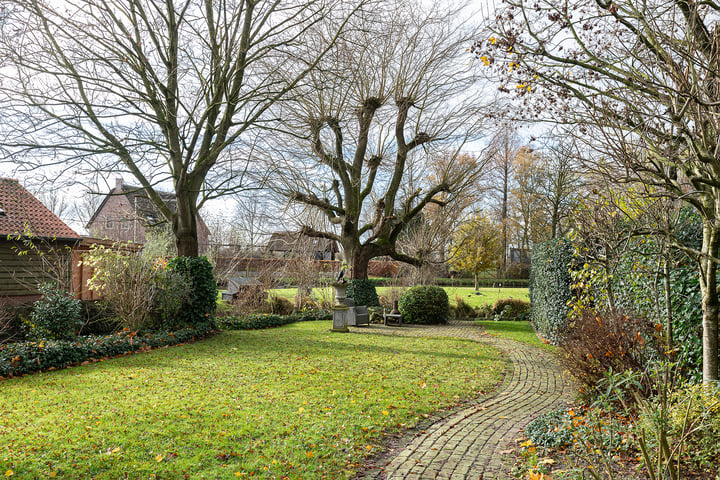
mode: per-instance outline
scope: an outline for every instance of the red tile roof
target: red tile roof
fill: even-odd
[[[13,235],[25,232],[27,226],[30,233],[36,237],[67,239],[80,239],[81,237],[54,214],[14,179],[0,178],[0,240],[8,235]]]

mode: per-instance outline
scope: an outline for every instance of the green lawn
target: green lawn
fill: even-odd
[[[329,333],[330,322],[308,322],[270,330],[229,332],[192,344],[167,348],[60,371],[43,373],[0,382],[0,474],[22,479],[47,478],[241,478],[245,477],[311,479],[351,476],[359,460],[376,452],[385,432],[403,429],[430,413],[468,397],[493,390],[506,367],[496,351],[479,343],[454,339],[417,338]]]
[[[443,287],[448,295],[451,305],[456,305],[456,296],[460,296],[473,307],[476,307],[485,304],[492,304],[499,298],[520,298],[524,300],[529,300],[527,288],[480,288],[477,292],[480,295],[476,295],[476,291],[471,287]],[[272,289],[271,291],[277,295],[292,301],[297,293],[297,288]],[[391,287],[378,287],[377,290],[378,295],[386,295]],[[312,289],[316,296],[321,294],[321,289]],[[325,295],[330,295],[328,290]]]
[[[536,347],[543,348],[552,351],[556,348],[549,344],[545,344],[539,339],[530,322],[526,321],[500,321],[484,320],[474,322],[478,325],[482,326],[489,334],[505,338],[532,345]]]

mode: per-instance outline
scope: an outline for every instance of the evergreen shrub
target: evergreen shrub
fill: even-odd
[[[346,297],[353,298],[355,305],[359,306],[363,305],[369,307],[380,306],[379,298],[377,294],[374,282],[368,279],[351,279],[346,289]]]
[[[450,310],[449,301],[447,294],[443,288],[435,286],[415,286],[406,290],[401,297],[399,301],[399,310],[402,316],[403,323],[418,324],[430,324],[447,323]]]
[[[16,376],[51,369],[58,369],[88,361],[135,352],[145,351],[151,348],[188,342],[208,335],[213,330],[208,322],[199,327],[182,329],[174,332],[149,332],[143,335],[138,335],[134,332],[125,331],[109,335],[80,337],[70,340],[52,340],[30,341],[0,345],[0,377]]]
[[[208,321],[212,322],[217,306],[218,288],[213,273],[213,267],[206,257],[175,257],[168,262],[168,268],[172,271],[183,274],[189,281],[191,285],[191,291],[182,307],[178,313],[179,324],[190,325],[200,325]]]
[[[563,238],[558,238],[533,246],[532,263],[529,286],[531,305],[531,320],[536,331],[545,339],[556,345],[567,331],[568,327],[569,302],[572,298],[571,289],[571,277],[570,272],[573,256],[573,250],[570,240]]]
[[[41,284],[38,288],[43,297],[34,304],[31,317],[29,337],[35,339],[71,340],[76,336],[84,323],[82,302],[70,294],[61,290],[53,283]]]

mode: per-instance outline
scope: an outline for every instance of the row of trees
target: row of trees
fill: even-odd
[[[717,278],[720,242],[720,160],[718,113],[718,12],[720,8],[714,3],[665,0],[655,2],[584,0],[561,3],[541,0],[530,5],[519,1],[507,0],[473,50],[503,91],[516,93],[515,112],[517,116],[577,126],[578,138],[597,153],[584,167],[616,183],[636,184],[648,195],[660,195],[683,202],[693,207],[702,220],[702,243],[698,249],[690,247],[665,236],[673,246],[690,254],[697,263],[699,270],[703,317],[703,379],[707,382],[718,379],[718,316],[720,309]],[[663,235],[663,224],[650,224],[645,227]]]
[[[0,128],[5,158],[25,170],[45,171],[48,176],[84,176],[92,181],[111,172],[133,175],[172,226],[179,255],[198,255],[196,213],[208,200],[261,187],[294,209],[319,211],[324,216],[302,227],[307,235],[336,239],[342,245],[355,277],[365,278],[368,260],[381,254],[416,265],[422,263],[422,252],[409,253],[397,247],[401,234],[430,204],[443,208],[461,200],[462,192],[473,186],[487,161],[461,157],[463,145],[480,136],[484,109],[472,92],[479,78],[474,65],[468,63],[466,49],[479,32],[477,23],[458,21],[462,10],[451,6],[429,8],[412,0],[381,2],[370,0],[307,0],[302,2],[178,0],[159,3],[147,0],[72,0],[58,4],[30,0],[7,0],[4,4],[0,58],[5,66],[0,73],[0,103],[7,120]],[[430,158],[443,158],[433,175],[419,175]],[[176,205],[170,205],[158,192],[168,189],[176,194]]]

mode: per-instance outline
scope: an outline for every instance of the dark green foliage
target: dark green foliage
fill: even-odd
[[[491,308],[491,314],[500,317],[501,320],[528,320],[530,311],[530,303],[521,299],[511,298],[503,298],[495,301]]]
[[[402,295],[399,301],[399,310],[402,315],[402,323],[419,324],[432,324],[447,323],[449,312],[449,301],[446,291],[440,287],[434,286],[415,286],[406,290]]]
[[[346,297],[353,298],[355,305],[362,305],[370,307],[373,306],[380,306],[378,295],[377,296],[375,285],[373,281],[366,279],[351,279],[346,289]]]
[[[570,270],[572,263],[572,245],[568,239],[561,238],[534,245],[532,255],[532,265],[529,284],[529,293],[532,307],[531,312],[531,319],[534,327],[541,336],[556,345],[568,329],[568,318],[569,308],[568,303],[571,299],[571,279]]]
[[[41,299],[35,302],[31,316],[29,337],[35,339],[71,340],[76,336],[83,324],[83,311],[82,302],[70,294],[59,289],[52,283],[40,284],[38,288],[42,295]]]
[[[529,423],[524,431],[525,435],[537,446],[556,448],[571,445],[573,444],[573,428],[572,419],[565,409],[547,412]]]
[[[328,320],[332,318],[332,312],[322,310],[304,313],[296,313],[289,315],[267,314],[254,314],[242,317],[236,317],[232,316],[217,320],[220,328],[228,330],[252,330],[276,327],[298,322],[320,320]]]
[[[213,330],[211,324],[207,322],[192,328],[187,328],[169,333],[165,332],[151,333],[141,336],[127,331],[104,336],[79,337],[71,341],[63,340],[46,340],[38,342],[25,342],[0,345],[0,377],[15,376],[50,369],[58,369],[77,364],[92,359],[99,359],[169,345],[182,343],[206,336]]]
[[[612,283],[618,308],[646,318],[666,328],[667,319],[665,310],[664,285],[662,274],[662,262],[669,261],[672,322],[674,337],[674,347],[678,349],[677,359],[681,373],[699,382],[702,377],[702,319],[701,298],[697,266],[695,262],[684,253],[672,250],[663,252],[661,246],[662,242],[652,237],[640,237],[632,240],[620,262]],[[699,216],[689,208],[680,209],[675,235],[680,243],[687,247],[699,249],[702,237],[702,224]]]
[[[178,314],[179,324],[183,325],[199,325],[212,320],[217,306],[216,300],[218,292],[213,273],[213,267],[206,257],[176,257],[168,262],[168,268],[172,271],[180,273],[190,280],[192,286],[190,294]]]

